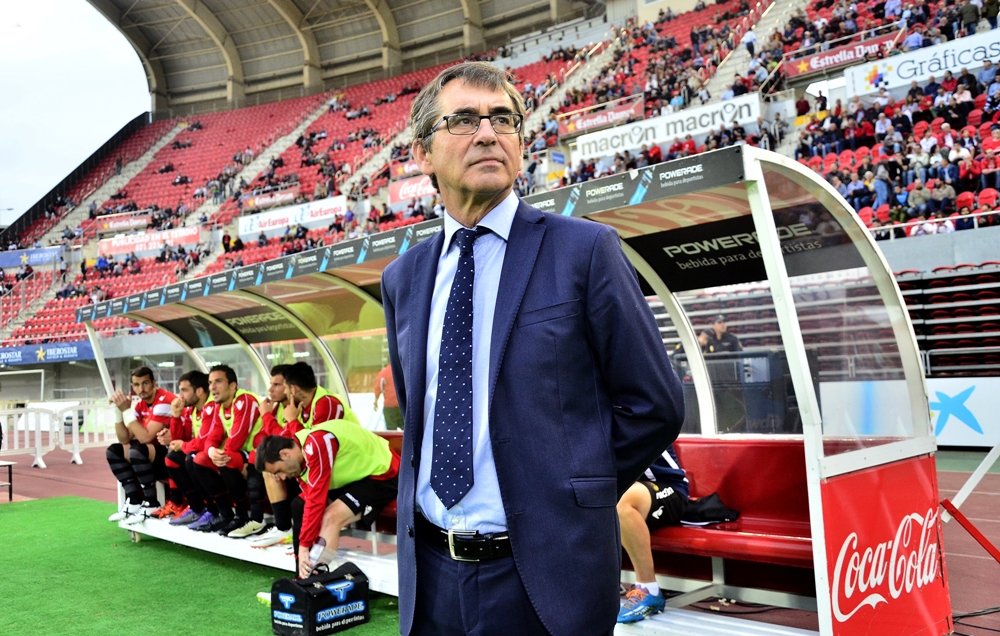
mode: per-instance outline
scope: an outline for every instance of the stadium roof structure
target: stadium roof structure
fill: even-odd
[[[154,117],[225,109],[284,99],[378,79],[476,54],[523,34],[579,16],[594,0],[303,0],[87,0],[125,36],[141,59],[147,76]]]

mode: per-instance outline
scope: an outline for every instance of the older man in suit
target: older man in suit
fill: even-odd
[[[511,187],[522,164],[524,105],[505,73],[485,63],[466,63],[447,69],[420,92],[412,107],[413,157],[438,189],[446,210],[443,232],[411,249],[385,269],[382,284],[390,357],[405,433],[397,504],[400,622],[402,635],[506,634],[568,636],[611,634],[617,617],[621,550],[615,503],[621,494],[677,436],[683,419],[682,390],[668,360],[654,320],[613,229],[596,223],[546,214],[518,200]]]

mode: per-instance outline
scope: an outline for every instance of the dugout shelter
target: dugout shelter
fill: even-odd
[[[818,612],[821,635],[868,633],[945,634],[952,629],[933,454],[936,450],[918,347],[903,299],[887,264],[866,229],[843,198],[813,172],[786,157],[747,146],[734,146],[526,198],[545,212],[581,217],[615,227],[645,290],[686,392],[687,416],[677,448],[696,497],[718,492],[727,504],[743,513],[737,522],[709,528],[669,528],[653,533],[653,547],[662,586],[683,593],[667,603],[674,608],[716,595]],[[271,364],[291,358],[308,360],[326,386],[349,398],[387,361],[379,287],[380,273],[393,258],[442,229],[438,219],[82,308],[77,319],[85,323],[108,390],[111,383],[91,320],[124,314],[174,338],[199,369],[221,361],[236,367],[242,386],[263,393]],[[743,351],[704,353],[697,338],[722,313]],[[634,628],[681,634],[684,614],[667,611]],[[719,633],[755,633],[727,623]],[[390,589],[369,572],[373,589]]]

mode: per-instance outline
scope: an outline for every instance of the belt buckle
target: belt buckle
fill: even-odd
[[[477,531],[458,531],[451,529],[447,530],[449,552],[452,559],[456,561],[465,562],[478,562],[481,560],[477,558],[466,558],[457,556],[455,551],[454,536],[466,536],[471,537],[476,535]]]

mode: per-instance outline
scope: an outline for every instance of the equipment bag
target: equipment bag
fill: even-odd
[[[369,583],[365,574],[354,563],[346,562],[334,571],[317,573],[305,579],[298,580],[286,578],[280,579],[273,584],[271,592],[272,632],[282,636],[315,636],[335,633],[370,621],[369,596]]]

